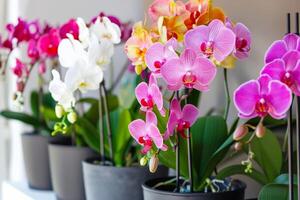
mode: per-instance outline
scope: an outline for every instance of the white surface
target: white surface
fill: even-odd
[[[2,200],[56,200],[54,193],[51,191],[42,191],[30,189],[25,183],[17,183],[7,182],[3,182],[2,185]]]

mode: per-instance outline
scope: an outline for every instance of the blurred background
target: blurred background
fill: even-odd
[[[286,31],[286,13],[300,11],[300,0],[214,0],[214,4],[223,8],[226,14],[235,22],[239,21],[248,26],[252,33],[253,43],[250,57],[242,62],[238,62],[235,69],[229,71],[229,79],[231,92],[240,84],[247,80],[256,78],[263,64],[264,53],[269,45],[275,40],[281,38]],[[124,22],[129,21],[133,22],[143,20],[147,7],[153,1],[149,0],[0,0],[0,34],[4,31],[6,22],[16,22],[19,16],[29,20],[38,19],[47,21],[53,24],[58,24],[64,22],[73,17],[81,17],[87,20],[98,14],[100,11],[117,16]],[[26,180],[23,165],[20,138],[20,134],[28,128],[17,122],[8,122],[0,117],[0,181],[9,180],[18,182]],[[211,106],[224,104],[224,95],[222,75],[220,72],[210,91],[204,95],[200,108],[201,112],[205,113]],[[0,80],[0,110],[6,107],[11,107],[10,102],[12,95],[10,91],[14,86],[12,81],[7,81],[7,84]],[[114,62],[116,66],[122,66],[126,61],[122,46],[118,47]],[[247,196],[252,197],[256,196],[260,186],[251,181],[246,179],[248,183]],[[236,115],[236,111],[233,107],[230,112],[232,118]],[[30,87],[34,87],[32,83]]]

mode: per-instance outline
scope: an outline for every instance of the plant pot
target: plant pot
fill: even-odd
[[[83,162],[84,182],[85,183],[86,197],[87,200],[97,200],[101,199],[106,200],[142,200],[143,198],[142,190],[141,186],[143,182],[144,182],[150,178],[162,177],[167,176],[168,172],[167,168],[163,166],[158,167],[157,173],[153,174],[150,173],[148,167],[122,167],[102,166],[98,164],[94,164],[95,159],[89,159]]]
[[[26,133],[21,136],[23,152],[24,162],[28,183],[30,188],[41,190],[52,190],[52,186],[51,179],[49,162],[48,145],[49,142],[58,141],[64,139],[61,137],[57,137],[43,136],[34,131],[30,133]]]
[[[54,143],[50,144],[49,147],[50,162],[52,182],[54,191],[58,200],[85,200],[85,193],[84,189],[82,167],[81,162],[88,158],[96,155],[90,148],[82,147],[71,146],[69,141],[69,143],[58,143],[60,144]]]
[[[244,200],[245,191],[246,187],[245,183],[241,182],[242,181],[234,180],[232,183],[233,188],[231,191],[214,193],[182,193],[172,192],[174,189],[174,187],[168,186],[161,187],[156,189],[152,189],[154,188],[152,187],[161,182],[163,182],[172,179],[170,178],[158,178],[160,179],[155,179],[149,180],[144,183],[142,187],[143,187],[144,200],[168,200],[172,199],[173,200]]]

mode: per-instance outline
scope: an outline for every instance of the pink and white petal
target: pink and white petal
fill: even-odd
[[[251,80],[243,84],[236,89],[234,93],[234,103],[240,114],[247,116],[254,113],[256,104],[260,94],[259,95],[259,91],[260,85],[259,87],[259,82],[255,80]]]
[[[226,28],[223,22],[217,19],[216,19],[212,21],[211,21],[209,25],[208,26],[210,30],[209,35],[209,41],[215,41],[216,37],[219,35],[220,31],[224,28]]]
[[[181,106],[179,101],[175,98],[174,98],[171,103],[170,108],[170,112],[174,112],[177,116],[177,118],[180,118],[181,116],[181,112],[182,114],[181,110]]]
[[[147,124],[152,124],[157,125],[157,118],[154,112],[151,111],[147,111],[146,116],[146,124],[149,125]]]
[[[183,53],[181,54],[180,59],[183,65],[182,67],[186,68],[186,71],[189,71],[193,66],[197,57],[196,52],[192,49],[185,49]]]
[[[140,103],[143,98],[147,98],[148,96],[148,87],[147,83],[143,82],[141,83],[136,87],[135,92],[136,97],[139,102]]]
[[[249,57],[250,53],[249,51],[245,52],[239,51],[234,51],[233,55],[237,58],[240,59],[244,59],[248,57]]]
[[[153,73],[151,73],[149,77],[149,85],[151,86],[153,84],[157,85],[157,78],[156,80],[157,76],[157,75]]]
[[[217,71],[216,67],[215,66],[209,59],[201,57],[198,57],[196,60],[195,64],[193,65],[192,72],[196,75],[197,79],[201,85],[209,85],[214,79],[216,75]]]
[[[232,53],[235,47],[236,38],[234,33],[233,32],[233,31],[228,28],[225,27],[221,29],[219,33],[216,37],[214,41],[214,50],[213,55],[217,61],[221,62],[228,56]]]
[[[181,83],[182,83],[182,77],[184,76],[185,72],[185,70],[181,61],[180,60],[180,59],[175,58],[177,59],[172,59],[166,62],[161,68],[161,73],[163,78],[166,82],[169,85],[173,86],[178,85]]]
[[[249,29],[245,25],[241,23],[237,23],[234,29],[234,31],[237,37],[240,38],[245,39],[248,43],[249,47],[251,44],[251,34]]]
[[[285,68],[285,64],[283,60],[281,59],[276,59],[266,64],[263,68],[260,73],[261,75],[265,74],[269,75],[272,79],[279,80],[281,80],[282,76],[284,75],[286,71]]]
[[[204,92],[209,91],[209,86],[207,85],[203,85],[199,82],[197,81],[193,87],[195,89],[199,91],[200,91]]]
[[[292,94],[290,89],[284,84],[277,80],[272,80],[269,85],[270,91],[269,96],[268,94],[267,100],[272,106],[272,108],[270,114],[272,113],[272,115],[277,116],[281,116],[285,114],[289,109],[291,105],[292,101]]]
[[[167,139],[174,134],[174,131],[178,123],[178,121],[177,114],[173,111],[171,111],[167,125],[167,131],[165,137],[165,139]]]
[[[202,26],[197,27],[194,29],[189,30],[185,35],[184,43],[186,48],[190,48],[195,50],[198,53],[200,53],[200,47],[202,43],[203,42],[207,42],[209,39],[209,31],[210,31],[209,27],[208,27],[204,25],[200,25]]]
[[[192,126],[198,118],[199,116],[199,109],[193,105],[189,104],[185,105],[182,111],[182,118],[185,122],[186,121],[190,123],[190,126]]]
[[[166,48],[173,47],[171,48],[176,49],[178,46],[178,41],[174,38],[170,38],[172,39],[169,39],[165,45]]]
[[[160,110],[163,108],[163,98],[162,94],[160,90],[156,84],[153,84],[149,86],[149,93],[151,96],[159,111]]]
[[[292,76],[294,81],[295,81],[294,86],[291,88],[295,94],[295,95],[300,96],[300,60],[299,60],[296,66],[292,72]]]
[[[164,57],[164,46],[160,43],[154,43],[147,51],[145,57],[146,64],[151,71],[154,72],[158,69],[154,66],[154,63],[158,61],[161,62],[163,61]]]
[[[129,131],[130,133],[133,138],[138,142],[140,137],[142,137],[146,135],[146,131],[145,133],[146,128],[146,124],[143,120],[139,119],[133,121],[128,125]]]
[[[267,74],[263,74],[256,80],[259,82],[260,88],[260,94],[263,95],[268,94],[269,92],[269,84],[272,80],[272,77]]]
[[[281,58],[284,56],[287,51],[288,51],[287,46],[285,42],[281,40],[276,40],[278,41],[272,42],[274,43],[270,46],[265,55],[265,63],[268,63],[276,59]]]
[[[238,114],[239,117],[243,119],[249,119],[257,117],[259,115],[255,112],[252,113],[248,115],[245,115],[241,113]]]
[[[269,113],[272,118],[277,119],[281,119],[285,118],[287,114],[285,113],[281,115],[277,115],[276,113],[272,112]]]
[[[291,34],[287,34],[283,39],[285,42],[287,46],[288,50],[294,50],[296,49],[299,36],[293,33],[289,33]]]
[[[149,135],[155,144],[158,149],[159,147],[159,149],[163,147],[163,138],[159,131],[159,129],[154,124],[150,124],[149,128],[148,126],[149,134],[147,135]]]
[[[296,66],[296,65],[300,59],[300,52],[295,50],[287,52],[283,57],[283,61],[284,59],[286,71],[290,71],[294,69]]]
[[[167,89],[172,91],[176,91],[180,90],[183,86],[183,84],[184,83],[180,82],[176,85],[167,85]]]

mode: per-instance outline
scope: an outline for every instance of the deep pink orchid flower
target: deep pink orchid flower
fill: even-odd
[[[276,119],[281,119],[285,117],[287,112],[291,105],[292,101],[292,94],[290,89],[286,85],[281,82],[277,80],[273,80],[269,75],[263,74],[256,80],[252,80],[245,83],[240,86],[234,93],[234,103],[236,107],[239,112],[239,117],[243,118],[266,117],[268,114],[272,117]]]
[[[167,131],[165,135],[164,134],[164,139],[167,139],[174,134],[175,129],[180,133],[182,137],[186,138],[185,131],[193,125],[197,119],[199,115],[199,111],[198,108],[191,104],[187,104],[183,107],[182,111],[179,101],[177,99],[173,99],[170,106],[170,115],[169,120],[167,126]]]
[[[227,17],[226,22],[226,27],[230,28],[235,34],[236,38],[235,44],[235,48],[233,52],[233,55],[238,59],[243,59],[249,57],[251,45],[252,40],[251,39],[251,35],[250,31],[245,25],[241,23],[233,24],[233,22],[229,19]]]
[[[298,35],[291,33],[292,34],[287,34],[282,40],[278,40],[276,41],[270,46],[265,55],[265,63],[267,63],[271,62],[276,59],[281,58],[289,51],[293,50],[300,51],[300,38]]]
[[[24,75],[28,75],[29,72],[26,65],[19,59],[18,58],[14,61],[16,61],[15,65],[12,69],[14,74],[19,78],[20,78]]]
[[[217,70],[213,63],[209,59],[199,56],[191,49],[187,49],[181,54],[180,58],[175,58],[170,60],[162,66],[161,71],[162,76],[168,85],[170,90],[178,90],[184,87],[189,88],[193,88],[200,91],[207,91],[209,85],[215,77]]]
[[[67,34],[69,34],[73,35],[74,39],[78,40],[79,36],[79,27],[75,19],[70,19],[69,21],[64,24],[60,27],[59,32],[60,36],[62,39],[67,38]]]
[[[152,45],[148,50],[145,57],[146,63],[146,64],[151,71],[153,73],[159,77],[161,76],[161,67],[168,61],[174,58],[178,58],[178,56],[175,50],[177,46],[177,40],[173,38],[172,38],[164,45],[160,43],[159,42]]]
[[[153,75],[150,75],[149,80],[149,84],[143,82],[138,85],[135,90],[136,97],[141,106],[141,110],[143,111],[152,110],[156,104],[157,108],[164,117],[165,113],[163,106],[163,97],[161,92]]]
[[[39,56],[39,51],[37,47],[37,41],[33,39],[31,39],[28,43],[27,54],[28,56],[32,61],[33,62],[39,59],[40,55]]]
[[[47,33],[41,36],[39,40],[38,41],[38,46],[39,52],[43,55],[47,56],[48,57],[53,57],[57,56],[58,44],[59,46],[60,38],[59,33],[57,29],[52,29]]]
[[[26,21],[20,18],[18,18],[18,22],[15,26],[11,24],[8,24],[7,26],[7,30],[10,32],[11,38],[16,38],[18,42],[19,43],[23,41],[28,41],[31,39],[35,39],[37,35],[38,36],[40,28],[39,25],[38,21],[34,21],[29,23]]]
[[[284,83],[292,90],[295,95],[300,96],[300,52],[298,51],[293,50],[285,54],[282,59],[276,59],[265,65],[261,72],[261,74],[267,74],[273,79],[278,80]]]
[[[209,58],[213,57],[219,62],[221,62],[228,56],[232,53],[235,47],[236,37],[232,30],[226,27],[222,21],[216,19],[211,22],[208,26],[202,25],[187,32],[185,36],[185,40],[184,40],[186,48],[190,48],[199,54]]]
[[[162,150],[166,150],[166,146],[163,143],[163,138],[159,131],[157,127],[157,119],[155,115],[152,111],[148,111],[146,114],[146,121],[144,121],[140,119],[138,119],[130,123],[128,127],[131,135],[139,144],[143,146],[142,153],[145,154],[149,151],[150,151],[153,146],[153,144],[155,144],[157,148]]]

